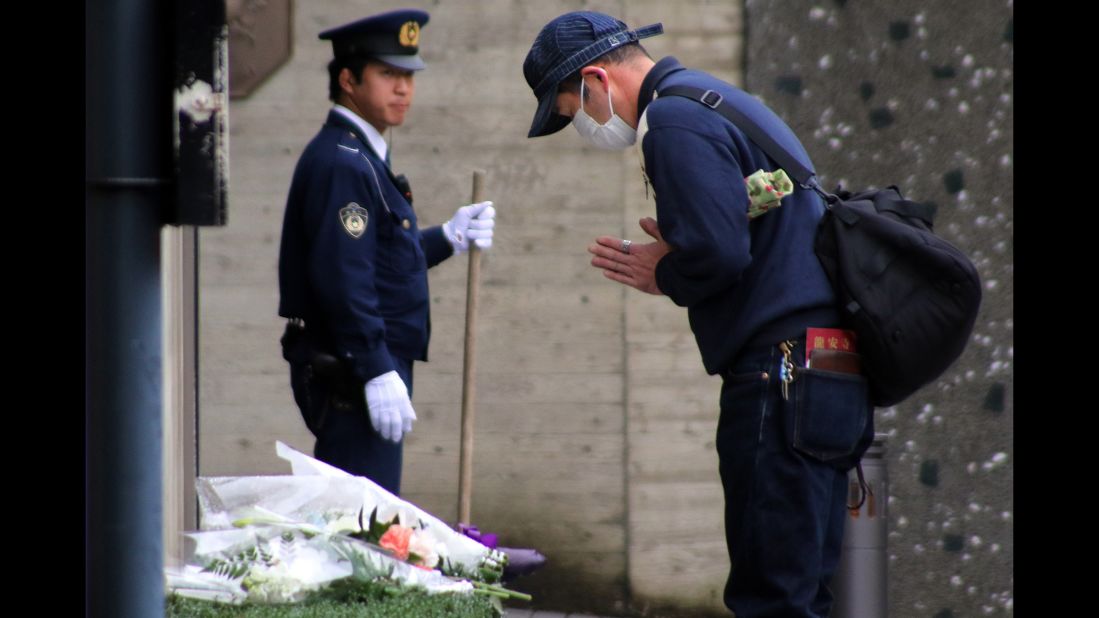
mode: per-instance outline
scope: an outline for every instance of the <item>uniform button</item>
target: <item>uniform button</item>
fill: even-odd
[[[405,218],[402,222],[402,227],[405,229],[410,229],[411,225],[410,220]]]
[[[353,138],[355,137],[355,134],[353,132],[349,132],[349,136]]]
[[[767,380],[769,379],[769,375],[767,372],[763,372],[761,377],[762,377],[763,380]]]

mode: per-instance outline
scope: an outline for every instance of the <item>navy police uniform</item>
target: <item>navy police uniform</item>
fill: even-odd
[[[430,329],[427,270],[454,253],[440,226],[421,230],[411,203],[411,192],[403,176],[395,176],[357,124],[334,109],[302,154],[295,169],[285,211],[279,258],[280,316],[291,319],[282,340],[284,356],[290,364],[292,391],[307,425],[317,438],[315,456],[353,474],[369,477],[393,493],[399,493],[402,446],[383,439],[370,423],[363,394],[364,382],[395,369],[412,395],[412,361],[426,360]],[[321,34],[321,39],[332,39],[335,54],[363,54],[409,70],[424,68],[417,54],[419,29],[428,19],[423,11],[397,11],[359,21]]]
[[[725,531],[731,566],[723,601],[739,617],[827,617],[833,600],[828,585],[839,559],[846,516],[847,473],[873,438],[873,419],[863,376],[805,369],[805,334],[808,327],[836,327],[839,323],[835,294],[812,248],[824,204],[813,191],[800,189],[782,199],[782,207],[749,221],[745,178],[757,170],[775,171],[779,166],[721,114],[683,96],[659,97],[660,89],[675,85],[716,91],[764,129],[769,136],[813,168],[799,139],[771,110],[746,92],[704,73],[687,69],[670,56],[657,62],[644,77],[638,95],[637,139],[644,173],[654,195],[659,232],[673,249],[657,263],[654,274],[658,289],[686,310],[707,372],[723,376],[716,444],[725,499]],[[660,24],[630,31],[623,22],[596,12],[575,12],[561,16],[542,29],[524,63],[524,74],[540,103],[528,136],[549,135],[570,122],[554,110],[560,81],[616,47],[661,32]],[[795,366],[796,380],[782,388],[786,360]],[[794,350],[787,359],[781,344]]]

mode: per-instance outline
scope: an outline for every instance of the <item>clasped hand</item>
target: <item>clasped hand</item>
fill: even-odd
[[[647,217],[640,220],[640,228],[656,241],[647,244],[627,242],[620,238],[611,236],[599,236],[588,249],[594,256],[591,261],[591,265],[602,270],[604,275],[608,278],[650,294],[663,295],[655,280],[655,270],[657,263],[672,249],[663,239],[655,219]]]

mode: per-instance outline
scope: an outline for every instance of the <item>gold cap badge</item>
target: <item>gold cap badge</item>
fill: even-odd
[[[402,25],[399,34],[399,41],[402,46],[407,47],[414,47],[418,46],[420,32],[420,28],[418,23],[414,21],[408,21]]]

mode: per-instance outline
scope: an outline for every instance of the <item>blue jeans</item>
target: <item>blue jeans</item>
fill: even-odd
[[[873,409],[869,402],[865,377],[804,369],[805,341],[800,339],[792,357],[798,368],[795,381],[789,385],[788,400],[783,397],[779,376],[782,354],[776,345],[743,353],[725,373],[720,399],[721,411],[717,434],[720,473],[725,495],[725,532],[731,567],[724,593],[725,604],[740,618],[778,617],[825,618],[834,600],[828,586],[839,560],[846,516],[847,471],[854,466],[873,438]]]

